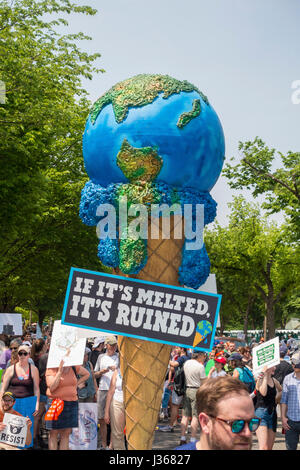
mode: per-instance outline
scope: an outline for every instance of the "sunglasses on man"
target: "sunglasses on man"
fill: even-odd
[[[225,423],[231,427],[231,431],[234,433],[241,433],[243,430],[247,422],[250,432],[255,432],[258,428],[260,424],[261,420],[260,418],[256,418],[256,417],[249,420],[244,420],[240,419],[234,420],[227,420],[214,416],[208,415],[212,418]]]

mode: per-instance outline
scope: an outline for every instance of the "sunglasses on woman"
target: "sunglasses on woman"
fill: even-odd
[[[18,354],[20,356],[24,356],[22,355],[27,356],[28,354],[28,352],[23,351],[19,351]]]
[[[234,433],[238,433],[242,432],[247,422],[250,432],[255,432],[258,428],[260,424],[261,420],[260,418],[256,418],[256,417],[249,420],[244,420],[240,419],[234,420],[227,420],[217,417],[213,416],[209,416],[219,421],[223,422],[227,424],[231,427],[231,431]]]

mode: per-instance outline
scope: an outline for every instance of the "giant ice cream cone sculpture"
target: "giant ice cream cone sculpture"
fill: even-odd
[[[143,218],[147,219],[154,206],[180,207],[182,217],[186,206],[192,206],[191,217],[191,231],[199,221],[196,206],[204,207],[203,226],[213,221],[216,214],[216,204],[209,192],[219,177],[224,161],[224,137],[220,121],[205,95],[192,84],[162,75],[139,75],[114,86],[95,103],[88,118],[83,139],[83,149],[85,166],[90,178],[82,192],[80,207],[80,216],[86,225],[97,225],[99,239],[98,256],[104,265],[114,268],[114,273],[165,284],[186,286],[196,289],[206,281],[210,270],[210,263],[204,244],[190,249],[186,240],[193,238],[192,234],[181,233],[178,238],[165,239],[161,231],[157,240],[150,232],[147,240],[142,233]],[[129,448],[138,450],[151,449],[154,432],[162,396],[162,388],[170,355],[170,346],[121,337],[119,346],[124,386],[127,436]],[[100,232],[105,230],[101,218],[105,214],[97,209],[104,204],[115,208],[117,216],[117,235],[112,237],[110,230],[102,237]],[[134,209],[137,203],[147,209],[140,221],[141,236],[133,236],[131,223],[135,221]],[[124,207],[128,213],[127,226],[124,222]],[[162,217],[171,217],[166,210]],[[176,228],[176,222],[171,231]]]
[[[168,345],[131,338],[119,337],[120,362],[123,381],[124,400],[126,415],[126,434],[129,450],[144,450],[151,449],[155,429],[161,404],[163,389],[168,363],[170,359],[171,347]],[[178,285],[178,271],[180,264],[183,239],[174,239],[174,222],[181,223],[178,219],[171,217],[171,239],[163,239],[163,232],[160,226],[160,238],[155,240],[148,240],[148,260],[146,266],[136,275],[130,277],[172,285]],[[125,275],[117,269],[116,274]]]

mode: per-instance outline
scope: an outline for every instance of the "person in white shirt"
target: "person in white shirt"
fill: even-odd
[[[107,337],[105,341],[106,349],[106,353],[99,356],[94,369],[95,378],[100,378],[99,384],[97,401],[98,403],[98,418],[100,425],[100,436],[101,440],[102,448],[107,449],[107,425],[104,419],[105,410],[107,395],[110,385],[111,379],[115,370],[119,367],[119,354],[116,352],[117,348],[117,341],[116,337],[112,335]]]
[[[227,362],[225,358],[223,357],[219,357],[214,359],[215,363],[215,367],[214,365],[210,370],[208,374],[208,378],[214,378],[227,375],[225,369],[224,371],[224,366],[225,366]]]
[[[109,390],[107,396],[104,419],[106,423],[111,425],[111,438],[112,446],[113,450],[126,450],[125,443],[124,435],[125,421],[125,413],[121,373],[119,368],[114,371],[111,381]]]
[[[181,425],[181,436],[180,445],[185,444],[186,442],[186,431],[188,424],[189,418],[192,418],[191,423],[191,442],[195,442],[199,425],[196,407],[196,392],[206,379],[204,363],[206,358],[206,354],[204,351],[193,353],[191,359],[185,362],[183,367],[185,376],[186,388],[183,401],[183,407]]]

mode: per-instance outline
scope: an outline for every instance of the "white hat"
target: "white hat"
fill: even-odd
[[[104,343],[106,338],[102,336],[103,337],[99,337],[95,338],[93,345],[93,348],[97,348],[101,343]]]
[[[32,345],[31,344],[29,341],[26,341],[22,342],[22,345],[26,345],[31,348]]]
[[[291,360],[292,364],[296,366],[296,368],[300,368],[300,351],[298,351],[292,355]]]

